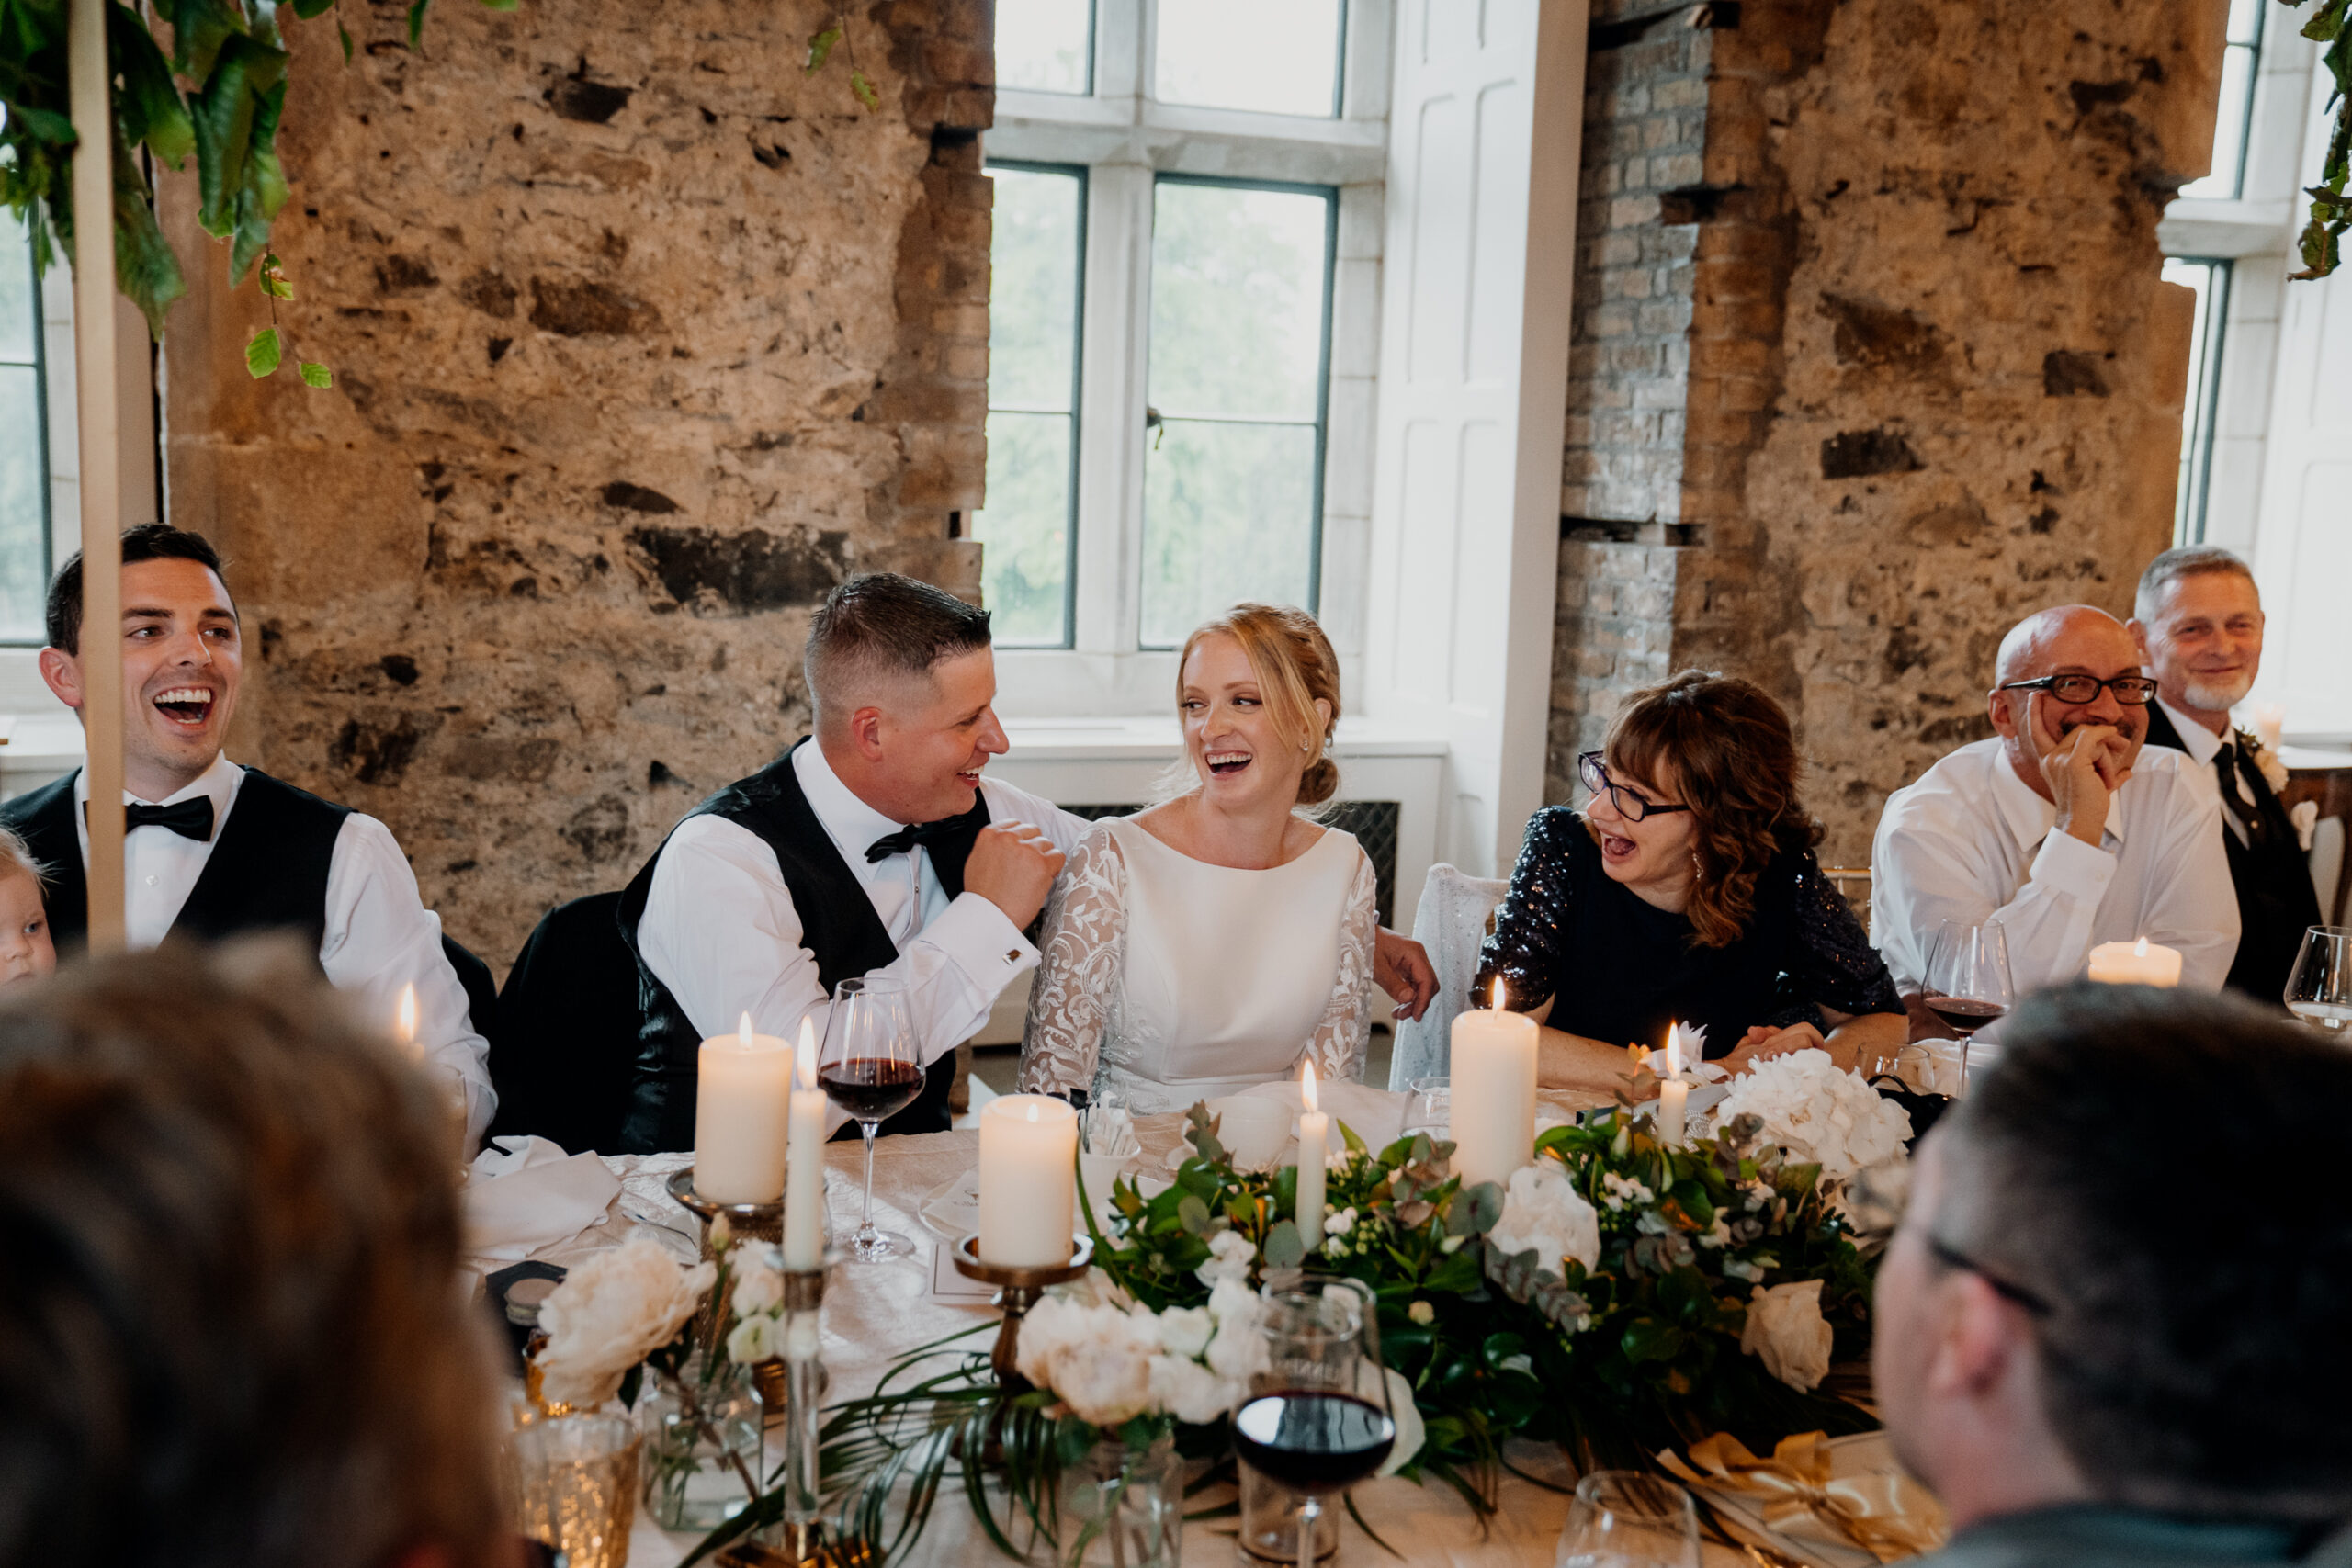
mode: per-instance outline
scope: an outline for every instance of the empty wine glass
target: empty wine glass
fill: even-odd
[[[2285,1005],[2293,1013],[2340,1036],[2352,1023],[2352,927],[2314,926],[2308,929],[2283,995]]]
[[[1434,1140],[1446,1138],[1451,1125],[1451,1080],[1449,1075],[1412,1078],[1401,1125],[1400,1135],[1408,1137],[1417,1133],[1425,1133]]]
[[[2015,999],[2003,926],[1996,920],[1975,922],[1948,919],[1942,921],[1929,946],[1922,1000],[1931,1012],[1955,1032],[1960,1041],[1959,1095],[1967,1093],[1971,1041],[1977,1031],[2005,1016]]]
[[[1265,1363],[1250,1379],[1251,1396],[1234,1416],[1232,1432],[1237,1454],[1250,1467],[1305,1497],[1298,1517],[1297,1568],[1315,1568],[1317,1525],[1323,1514],[1323,1499],[1376,1473],[1394,1446],[1396,1428],[1378,1354],[1376,1319],[1372,1294],[1359,1280],[1340,1280],[1318,1287],[1265,1288],[1259,1326]]]
[[[842,980],[836,988],[818,1068],[819,1083],[831,1100],[862,1125],[865,1146],[865,1180],[861,1225],[850,1239],[849,1257],[871,1264],[910,1255],[914,1248],[906,1235],[876,1227],[872,1214],[875,1140],[879,1122],[912,1104],[923,1089],[925,1077],[914,1040],[905,985],[898,980],[863,977]]]
[[[1698,1568],[1701,1561],[1697,1516],[1692,1498],[1681,1486],[1644,1472],[1600,1471],[1588,1474],[1578,1483],[1555,1554],[1555,1568]]]

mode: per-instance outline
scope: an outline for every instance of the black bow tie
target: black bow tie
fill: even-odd
[[[874,841],[865,851],[868,863],[876,863],[892,854],[908,852],[920,846],[949,838],[967,825],[967,813],[952,818],[904,827]]]
[[[148,826],[162,827],[198,842],[209,842],[214,820],[213,802],[208,797],[200,796],[174,805],[161,807],[130,802],[125,807],[126,832]]]

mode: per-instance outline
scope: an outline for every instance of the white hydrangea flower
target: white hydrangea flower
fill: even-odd
[[[1039,1302],[1023,1319],[1017,1351],[1017,1369],[1036,1386],[1052,1390],[1080,1419],[1103,1427],[1120,1425],[1151,1407],[1150,1364],[1160,1345],[1157,1320],[1148,1311],[1136,1315],[1108,1305],[1090,1306],[1067,1298],[1048,1296]]]
[[[1824,1281],[1815,1279],[1754,1289],[1740,1345],[1744,1353],[1758,1356],[1769,1373],[1796,1390],[1809,1391],[1820,1384],[1829,1367],[1834,1334],[1820,1311],[1819,1299]]]
[[[1907,1112],[1872,1089],[1859,1074],[1839,1070],[1826,1052],[1810,1048],[1761,1061],[1735,1080],[1733,1089],[1713,1113],[1716,1134],[1742,1113],[1752,1112],[1763,1118],[1766,1134],[1801,1163],[1819,1163],[1824,1181],[1845,1179],[1862,1168],[1901,1154],[1912,1130]]]
[[[1222,1378],[1196,1360],[1174,1356],[1154,1357],[1148,1375],[1154,1406],[1188,1424],[1208,1424],[1236,1408],[1247,1398],[1247,1382]]]
[[[1323,1227],[1325,1234],[1331,1236],[1343,1236],[1351,1232],[1358,1221],[1357,1211],[1351,1206],[1326,1215]]]
[[[1597,1211],[1577,1190],[1558,1161],[1544,1157],[1519,1168],[1510,1179],[1501,1214],[1490,1233],[1494,1244],[1508,1257],[1533,1248],[1545,1268],[1558,1270],[1564,1258],[1573,1258],[1589,1269],[1597,1265],[1601,1248]]]
[[[1247,1280],[1257,1249],[1247,1236],[1228,1228],[1209,1238],[1210,1258],[1198,1267],[1195,1272],[1202,1283],[1214,1287],[1223,1280]]]
[[[707,1262],[683,1269],[650,1234],[637,1230],[618,1247],[594,1255],[573,1269],[544,1303],[539,1320],[548,1337],[537,1359],[542,1374],[541,1395],[548,1402],[592,1407],[616,1395],[628,1371],[676,1336],[716,1281],[716,1268]]]
[[[1169,1356],[1194,1359],[1204,1350],[1216,1330],[1216,1321],[1205,1307],[1170,1308],[1159,1315],[1158,1331],[1161,1347]]]

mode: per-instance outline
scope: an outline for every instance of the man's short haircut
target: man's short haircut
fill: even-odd
[[[927,675],[942,660],[990,646],[989,615],[930,584],[897,573],[884,572],[854,576],[831,592],[813,617],[803,665],[818,728],[841,720],[872,701],[878,686]]]
[[[2006,1026],[2004,1055],[1939,1128],[1948,1177],[1930,1235],[2048,1307],[2033,1317],[2047,1422],[2099,1501],[2172,1513],[2308,1521],[2342,1520],[2352,1503],[2352,1445],[2344,1440],[2345,1410],[2351,1407],[2352,1204],[2344,1193],[2343,1111],[2352,1101],[2352,1051],[2240,998],[2081,983],[2030,998]]]
[[[2254,581],[2254,575],[2248,564],[2239,556],[2222,547],[2200,544],[2168,549],[2157,555],[2143,571],[2135,591],[2134,615],[2142,621],[2151,620],[2161,608],[2167,590],[2174,582],[2190,576],[2218,573],[2234,574]]]
[[[0,1563],[92,1568],[378,1568],[420,1544],[444,1547],[454,1568],[502,1562],[493,1434],[495,1374],[458,1280],[460,1233],[447,1108],[434,1086],[353,1020],[306,957],[281,941],[208,952],[186,945],[92,962],[0,1001]]]
[[[121,536],[121,557],[124,566],[153,559],[187,559],[201,563],[225,582],[220,558],[209,541],[198,534],[160,523],[147,523],[126,529]],[[49,588],[45,608],[45,637],[48,645],[76,656],[83,613],[83,563],[78,550],[59,568]]]

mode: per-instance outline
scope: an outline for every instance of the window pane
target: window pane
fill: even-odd
[[[1066,643],[1067,571],[1069,567],[1072,420],[1070,416],[992,411],[987,418],[987,509],[975,516],[985,523],[977,535],[985,540],[984,591],[996,642],[1009,646],[1057,646]]]
[[[1204,423],[1170,420],[1147,446],[1141,641],[1147,647],[1177,647],[1198,623],[1244,599],[1310,607],[1318,430],[1313,425]]]
[[[2206,506],[2213,437],[2222,321],[2227,289],[2228,263],[2166,257],[2161,273],[2165,281],[2190,288],[2195,297],[2177,491],[2175,544],[2201,543],[2206,532]]]
[[[1152,314],[1148,397],[1153,405],[1170,416],[1316,420],[1320,403],[1330,198],[1320,194],[1247,189],[1162,180],[1157,186],[1152,255]]]
[[[1157,6],[1155,97],[1166,103],[1329,118],[1336,117],[1343,12],[1342,0],[1160,0]]]
[[[991,256],[989,401],[985,508],[973,515],[973,536],[984,543],[983,585],[996,638],[1006,646],[1061,646],[1070,640],[1069,616],[1083,195],[1083,180],[1074,172],[996,166]]]
[[[40,641],[42,635],[42,610],[46,581],[48,517],[44,501],[46,483],[42,457],[36,370],[28,366],[0,366],[0,639]]]
[[[39,318],[39,294],[33,276],[29,239],[27,230],[12,216],[0,211],[0,361],[29,365],[35,360],[35,337]]]
[[[2253,46],[2233,44],[2225,50],[2210,175],[2182,186],[2177,195],[2186,199],[2234,200],[2240,194],[2245,140],[2251,118],[2251,96],[2258,51]]]
[[[1079,95],[1091,93],[1092,0],[998,0],[996,10],[997,82],[1001,87]]]

